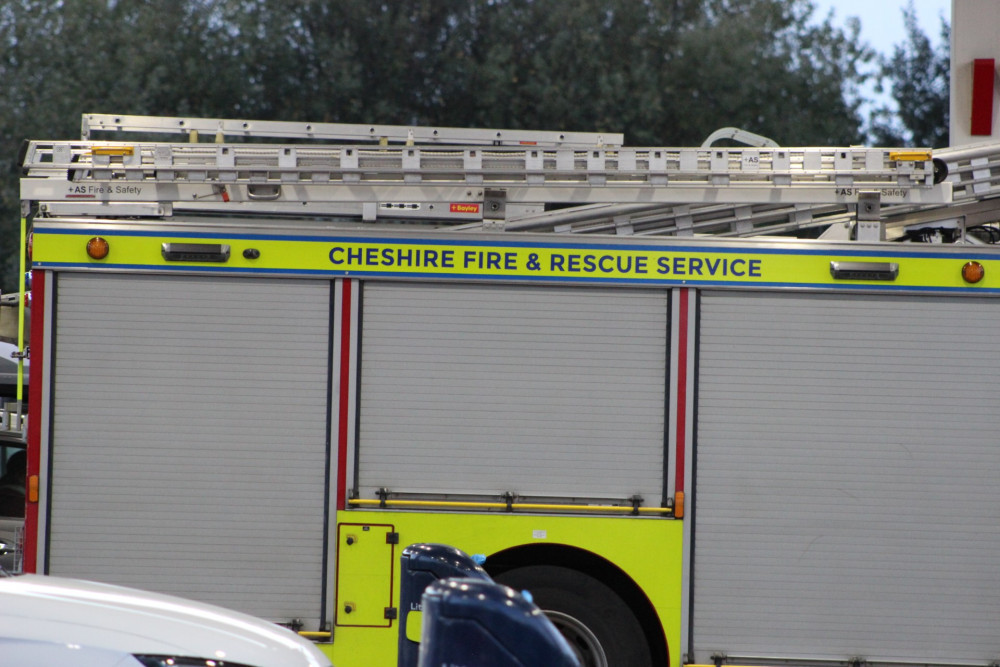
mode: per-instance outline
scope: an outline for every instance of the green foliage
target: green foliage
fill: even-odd
[[[940,40],[936,48],[918,26],[914,7],[912,2],[903,11],[907,37],[904,43],[896,46],[891,57],[880,59],[881,74],[888,82],[891,95],[897,107],[893,110],[884,105],[873,112],[871,134],[875,143],[881,145],[906,145],[939,148],[949,145],[950,65],[950,28],[942,18]],[[879,92],[884,90],[885,83],[880,82]]]
[[[631,144],[696,144],[720,126],[739,124],[788,144],[858,142],[861,124],[856,101],[846,100],[862,77],[858,65],[873,58],[870,52],[857,46],[856,32],[847,34],[827,22],[812,24],[813,5],[807,0],[579,0],[405,1],[390,3],[291,3],[282,13],[284,22],[296,31],[295,43],[313,45],[268,78],[259,79],[261,97],[274,102],[261,110],[261,116],[291,118],[307,108],[309,117],[347,121],[624,131]],[[245,34],[272,32],[280,22],[262,16],[245,28]],[[272,41],[252,48],[272,62],[289,55]],[[302,78],[302,73],[326,72],[326,77]]]
[[[0,75],[6,93],[0,101],[0,255],[3,259],[2,291],[13,291],[17,285],[20,206],[18,192],[19,166],[17,162],[20,144],[28,138],[78,138],[80,118],[82,112],[179,115],[209,115],[220,110],[241,91],[236,81],[222,75],[241,54],[216,47],[225,43],[226,32],[208,3],[200,0],[95,1],[54,2],[43,0],[11,0],[0,7]]]
[[[0,6],[0,77],[6,92],[0,103],[0,251],[5,259],[3,287],[12,290],[16,274],[18,146],[25,138],[74,138],[81,112],[193,116],[624,132],[629,143],[640,145],[695,145],[721,126],[735,126],[771,137],[784,145],[846,144],[863,142],[858,92],[874,53],[859,43],[857,24],[843,30],[817,17],[811,0],[355,0],[9,0]]]

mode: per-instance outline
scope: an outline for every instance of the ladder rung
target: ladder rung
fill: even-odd
[[[594,149],[590,150],[491,147],[486,149],[423,147],[388,148],[287,146],[252,144],[160,144],[94,145],[84,142],[31,142],[22,165],[30,177],[58,177],[58,172],[71,171],[75,180],[114,180],[119,178],[158,182],[281,181],[454,184],[458,183],[535,184],[583,183],[597,187],[607,182],[627,182],[666,186],[671,180],[703,183],[722,189],[731,185],[756,185],[831,184],[844,187],[928,187],[933,185],[933,162],[891,159],[895,152],[885,149],[688,149],[654,148]],[[121,164],[96,158],[111,155],[132,156]]]
[[[81,128],[81,138],[88,141],[94,133],[101,132],[189,135],[193,132],[210,137],[272,138],[303,139],[313,141],[362,142],[389,142],[440,145],[523,145],[580,147],[621,146],[624,138],[622,133],[606,133],[436,127],[295,122],[205,118],[96,114],[83,114]]]

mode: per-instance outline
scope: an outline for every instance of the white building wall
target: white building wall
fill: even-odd
[[[959,146],[997,140],[1000,136],[1000,128],[997,121],[1000,110],[1000,90],[994,69],[992,120],[989,135],[972,135],[973,68],[975,59],[992,59],[1000,66],[1000,3],[995,0],[952,0],[951,76],[950,131],[950,145]]]

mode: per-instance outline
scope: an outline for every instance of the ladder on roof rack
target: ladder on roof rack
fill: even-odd
[[[366,219],[435,217],[443,224],[474,220],[503,221],[532,210],[542,213],[547,205],[623,204],[628,205],[760,205],[764,206],[888,204],[923,206],[950,202],[951,184],[939,183],[929,151],[858,148],[592,148],[520,146],[469,147],[245,144],[31,141],[23,158],[22,199],[38,203],[42,215],[167,216],[184,212],[249,215],[351,215]]]
[[[23,159],[22,199],[36,204],[41,216],[145,217],[222,215],[233,216],[317,216],[339,221],[404,221],[459,230],[484,228],[549,232],[744,236],[786,232],[853,220],[858,209],[900,216],[945,210],[953,187],[962,188],[964,170],[941,183],[940,161],[931,159],[930,151],[860,148],[623,148],[621,135],[385,126],[88,114],[82,119],[83,142],[30,142]],[[215,134],[217,139],[239,137],[239,143],[96,142],[87,138],[105,132],[145,134]],[[311,143],[242,143],[253,138],[304,139]],[[974,174],[989,174],[989,165],[976,167]]]
[[[598,133],[524,130],[516,129],[473,129],[463,128],[270,121],[228,119],[100,114],[84,114],[81,123],[81,140],[91,140],[96,133],[126,133],[186,135],[196,140],[200,135],[212,136],[220,144],[225,137],[302,139],[312,141],[360,143],[375,141],[381,144],[398,143],[409,145],[475,145],[597,148],[619,146],[625,141],[622,133]]]

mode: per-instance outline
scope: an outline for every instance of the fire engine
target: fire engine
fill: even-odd
[[[223,605],[292,627],[318,640],[339,666],[395,665],[399,626],[399,555],[408,544],[436,541],[486,556],[485,569],[499,582],[530,591],[588,665],[772,664],[987,665],[1000,661],[1000,595],[995,558],[1000,542],[996,390],[1000,356],[991,353],[1000,319],[996,144],[945,150],[751,147],[630,148],[615,134],[366,126],[87,114],[79,141],[30,141],[23,156],[22,209],[31,237],[31,353],[24,570],[135,586]]]

